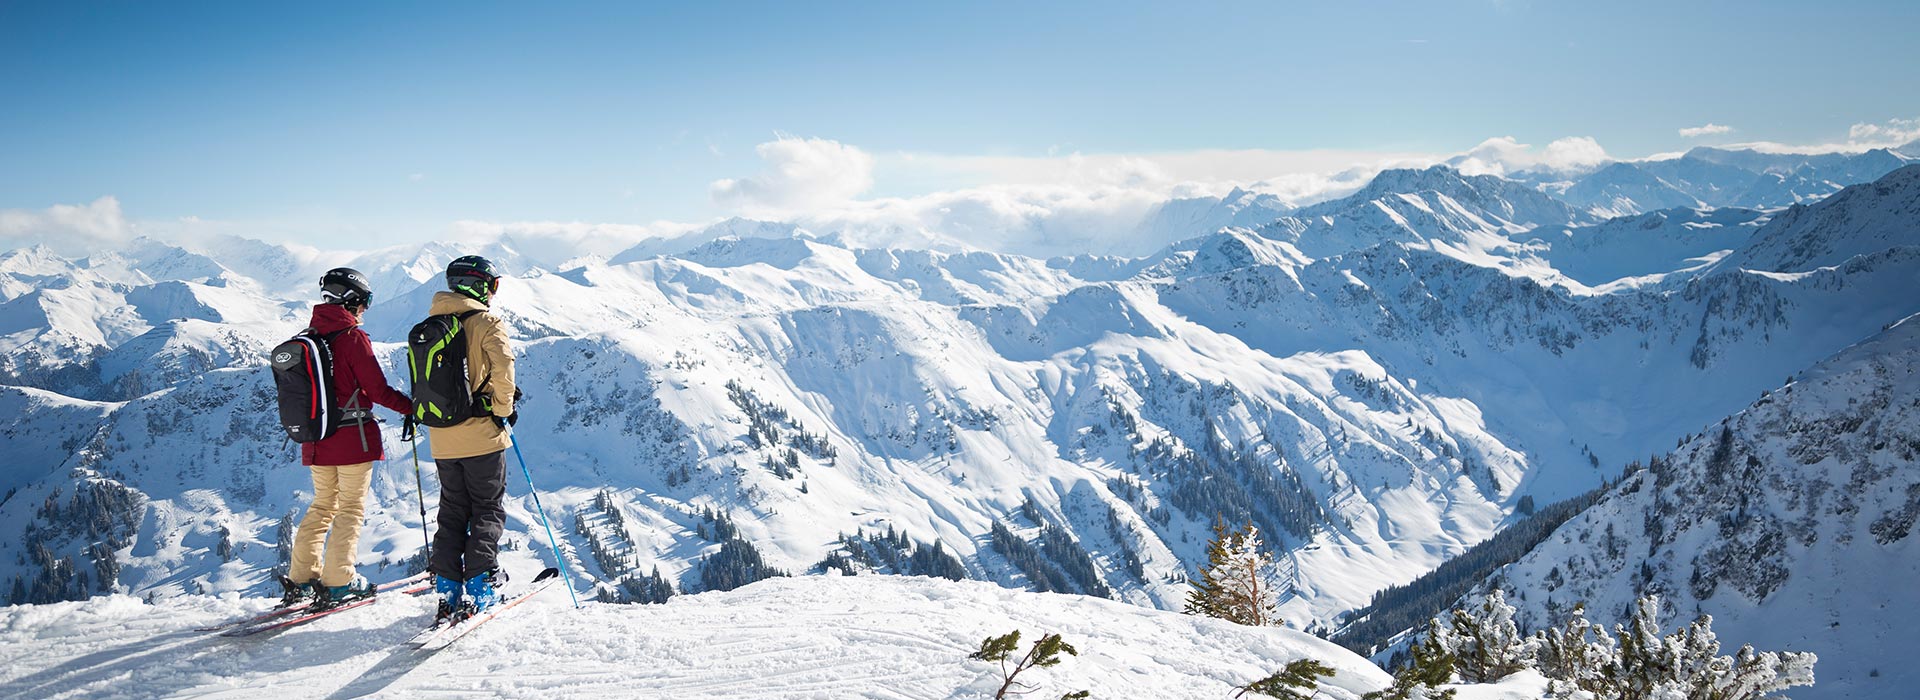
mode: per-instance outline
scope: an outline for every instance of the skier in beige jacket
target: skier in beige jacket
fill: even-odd
[[[501,280],[494,264],[480,256],[465,256],[452,261],[445,274],[449,290],[434,294],[429,314],[458,316],[466,348],[466,377],[475,394],[474,416],[449,427],[426,428],[441,485],[437,526],[428,569],[435,575],[441,615],[471,614],[499,602],[498,586],[507,580],[497,564],[498,544],[505,527],[505,451],[512,446],[511,426],[517,421],[514,361],[505,330],[489,306]],[[426,409],[416,402],[416,413]]]

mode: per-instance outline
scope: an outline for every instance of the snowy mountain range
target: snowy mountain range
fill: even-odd
[[[265,592],[288,523],[304,506],[308,476],[276,431],[261,351],[302,326],[319,271],[344,264],[370,273],[377,297],[366,324],[396,383],[403,330],[423,316],[443,263],[458,254],[486,254],[512,273],[495,306],[515,335],[527,400],[518,434],[583,585],[612,598],[654,570],[684,593],[716,588],[712,570],[948,572],[1012,587],[1091,594],[1149,607],[1178,608],[1215,517],[1257,522],[1282,553],[1289,592],[1281,614],[1296,628],[1329,624],[1383,587],[1406,582],[1516,520],[1520,503],[1571,497],[1719,422],[1836,352],[1905,358],[1882,330],[1920,311],[1920,166],[1893,152],[1812,157],[1698,149],[1676,160],[1615,164],[1568,183],[1467,175],[1447,167],[1387,171],[1348,197],[1297,207],[1248,193],[1164,204],[1150,225],[1190,229],[1153,256],[1037,258],[983,251],[864,249],[787,224],[737,220],[599,260],[551,250],[525,256],[508,240],[336,254],[236,239],[198,247],[153,241],[74,260],[34,247],[0,255],[0,394],[12,466],[0,474],[0,593],[34,603],[112,591],[161,598],[197,593]],[[389,578],[417,554],[421,540],[410,459],[389,425],[389,461],[376,468],[361,561],[370,578]],[[525,488],[509,488],[509,543],[528,548],[540,526]],[[1838,559],[1817,583],[1866,585],[1883,570]],[[1742,423],[1756,455],[1800,422]],[[1885,462],[1889,489],[1914,480],[1910,456]],[[1849,409],[1807,400],[1803,422],[1834,419]],[[1715,502],[1675,498],[1664,507],[1696,513],[1701,528]],[[1579,579],[1598,605],[1609,573],[1598,565]]]

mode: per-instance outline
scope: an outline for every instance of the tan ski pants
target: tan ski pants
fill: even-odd
[[[290,561],[289,579],[301,584],[319,577],[321,585],[330,587],[347,585],[354,578],[357,547],[371,473],[372,463],[339,466],[310,466],[315,497],[298,528]]]

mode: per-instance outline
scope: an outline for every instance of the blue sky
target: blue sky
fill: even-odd
[[[1707,143],[1758,141],[1798,144],[1845,142],[1850,126],[1920,118],[1920,54],[1912,39],[1920,2],[1476,2],[582,4],[559,10],[522,4],[333,5],[6,2],[0,12],[0,209],[33,210],[113,196],[128,218],[153,222],[195,217],[288,238],[336,237],[353,244],[444,235],[449,221],[700,221],[752,208],[714,193],[716,180],[750,178],[768,166],[757,147],[781,134],[838,142],[873,159],[869,177],[829,188],[833,196],[890,197],[993,184],[997,178],[1045,180],[1066,155],[1195,155],[1169,177],[1186,180],[1210,151],[1267,151],[1276,169],[1313,167],[1364,154],[1457,153],[1498,135],[1536,146],[1567,136],[1591,137],[1615,157],[1635,157]],[[1677,130],[1713,123],[1733,132],[1686,139]],[[1305,166],[1284,154],[1309,151],[1334,154]]]

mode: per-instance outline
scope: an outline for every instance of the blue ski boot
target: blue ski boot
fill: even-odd
[[[452,618],[462,603],[464,586],[463,582],[443,576],[435,575],[435,593],[439,596],[436,611],[436,622]]]
[[[464,593],[464,604],[474,613],[481,613],[498,604],[502,600],[497,587],[506,582],[507,578],[503,571],[496,568],[470,578],[465,582]]]

